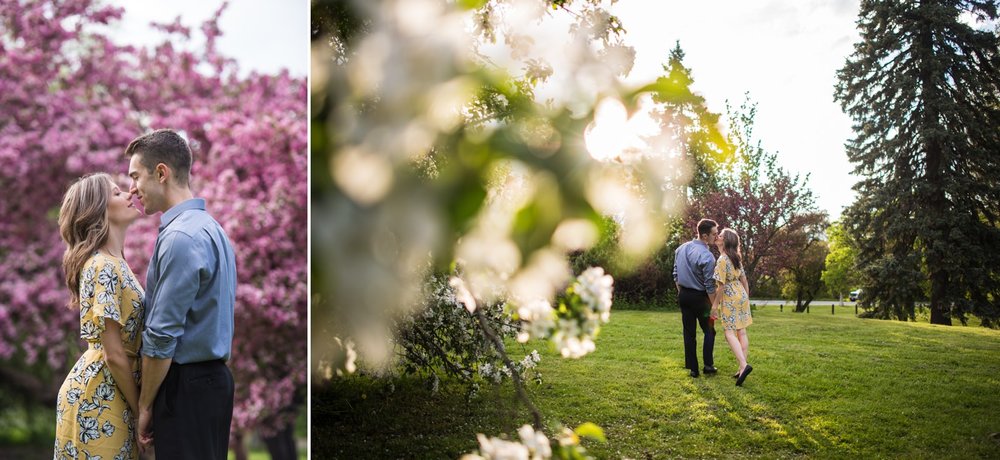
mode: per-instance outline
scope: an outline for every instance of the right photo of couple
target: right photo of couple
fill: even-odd
[[[1000,364],[1000,229],[1000,2],[882,0],[730,2],[543,0],[315,0],[311,1],[310,448],[314,458],[595,459],[756,458],[1000,458],[1000,385],[995,370]]]

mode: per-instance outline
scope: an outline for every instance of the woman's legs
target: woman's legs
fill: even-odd
[[[725,334],[726,340],[732,351],[737,359],[739,366],[739,371],[741,374],[746,364],[746,360],[740,340],[737,336],[737,331],[726,329]]]
[[[739,340],[743,353],[744,359],[748,361],[749,359],[749,342],[747,332],[745,328],[737,330]]]

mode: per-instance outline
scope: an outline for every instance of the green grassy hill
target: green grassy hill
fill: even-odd
[[[750,328],[750,363],[756,368],[742,388],[734,386],[735,361],[720,333],[716,343],[717,375],[691,379],[684,369],[679,312],[618,311],[602,331],[596,352],[580,360],[559,359],[544,343],[534,344],[544,356],[540,368],[545,382],[529,388],[547,423],[561,423],[572,427],[588,420],[604,427],[608,443],[583,442],[596,458],[716,458],[720,457],[899,458],[1000,458],[1000,330],[859,319],[849,315],[780,313],[773,307],[755,311],[755,323]],[[446,382],[433,394],[420,379],[373,380],[353,376],[313,390],[312,451],[317,458],[455,458],[477,447],[475,434],[512,434],[531,419],[515,400],[510,384],[487,386],[470,401],[462,385]],[[523,357],[520,344],[511,348],[513,358]]]

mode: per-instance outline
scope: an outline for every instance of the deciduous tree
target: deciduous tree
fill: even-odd
[[[756,112],[755,105],[747,103],[738,111],[730,111],[730,137],[736,145],[738,155],[732,172],[723,178],[720,189],[692,203],[688,211],[687,228],[693,229],[700,218],[711,218],[719,223],[720,228],[731,227],[740,234],[744,255],[744,268],[752,294],[762,276],[777,277],[780,271],[794,265],[795,259],[801,256],[812,236],[821,231],[826,219],[825,213],[816,210],[812,193],[806,186],[806,181],[797,175],[793,175],[777,164],[776,154],[765,151],[753,134],[753,122]]]
[[[856,267],[856,251],[848,233],[840,222],[834,222],[826,230],[829,252],[826,257],[825,264],[821,277],[831,293],[836,295],[842,301],[846,293],[857,288],[860,279]]]

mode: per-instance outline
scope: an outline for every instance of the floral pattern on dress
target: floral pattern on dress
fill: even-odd
[[[748,295],[740,280],[743,273],[743,269],[737,269],[726,254],[722,254],[716,264],[714,278],[718,283],[722,283],[721,292],[723,297],[720,303],[720,316],[725,330],[734,330],[743,329],[752,324],[752,318]]]
[[[56,412],[57,420],[53,459],[66,459],[135,460],[138,456],[135,440],[135,419],[105,360],[104,350],[101,343],[106,321],[114,321],[121,325],[123,346],[132,363],[132,377],[138,384],[140,367],[139,353],[141,329],[144,321],[143,289],[124,260],[96,253],[87,262],[80,276],[80,337],[88,342],[88,348],[76,363],[65,380],[58,395]]]

